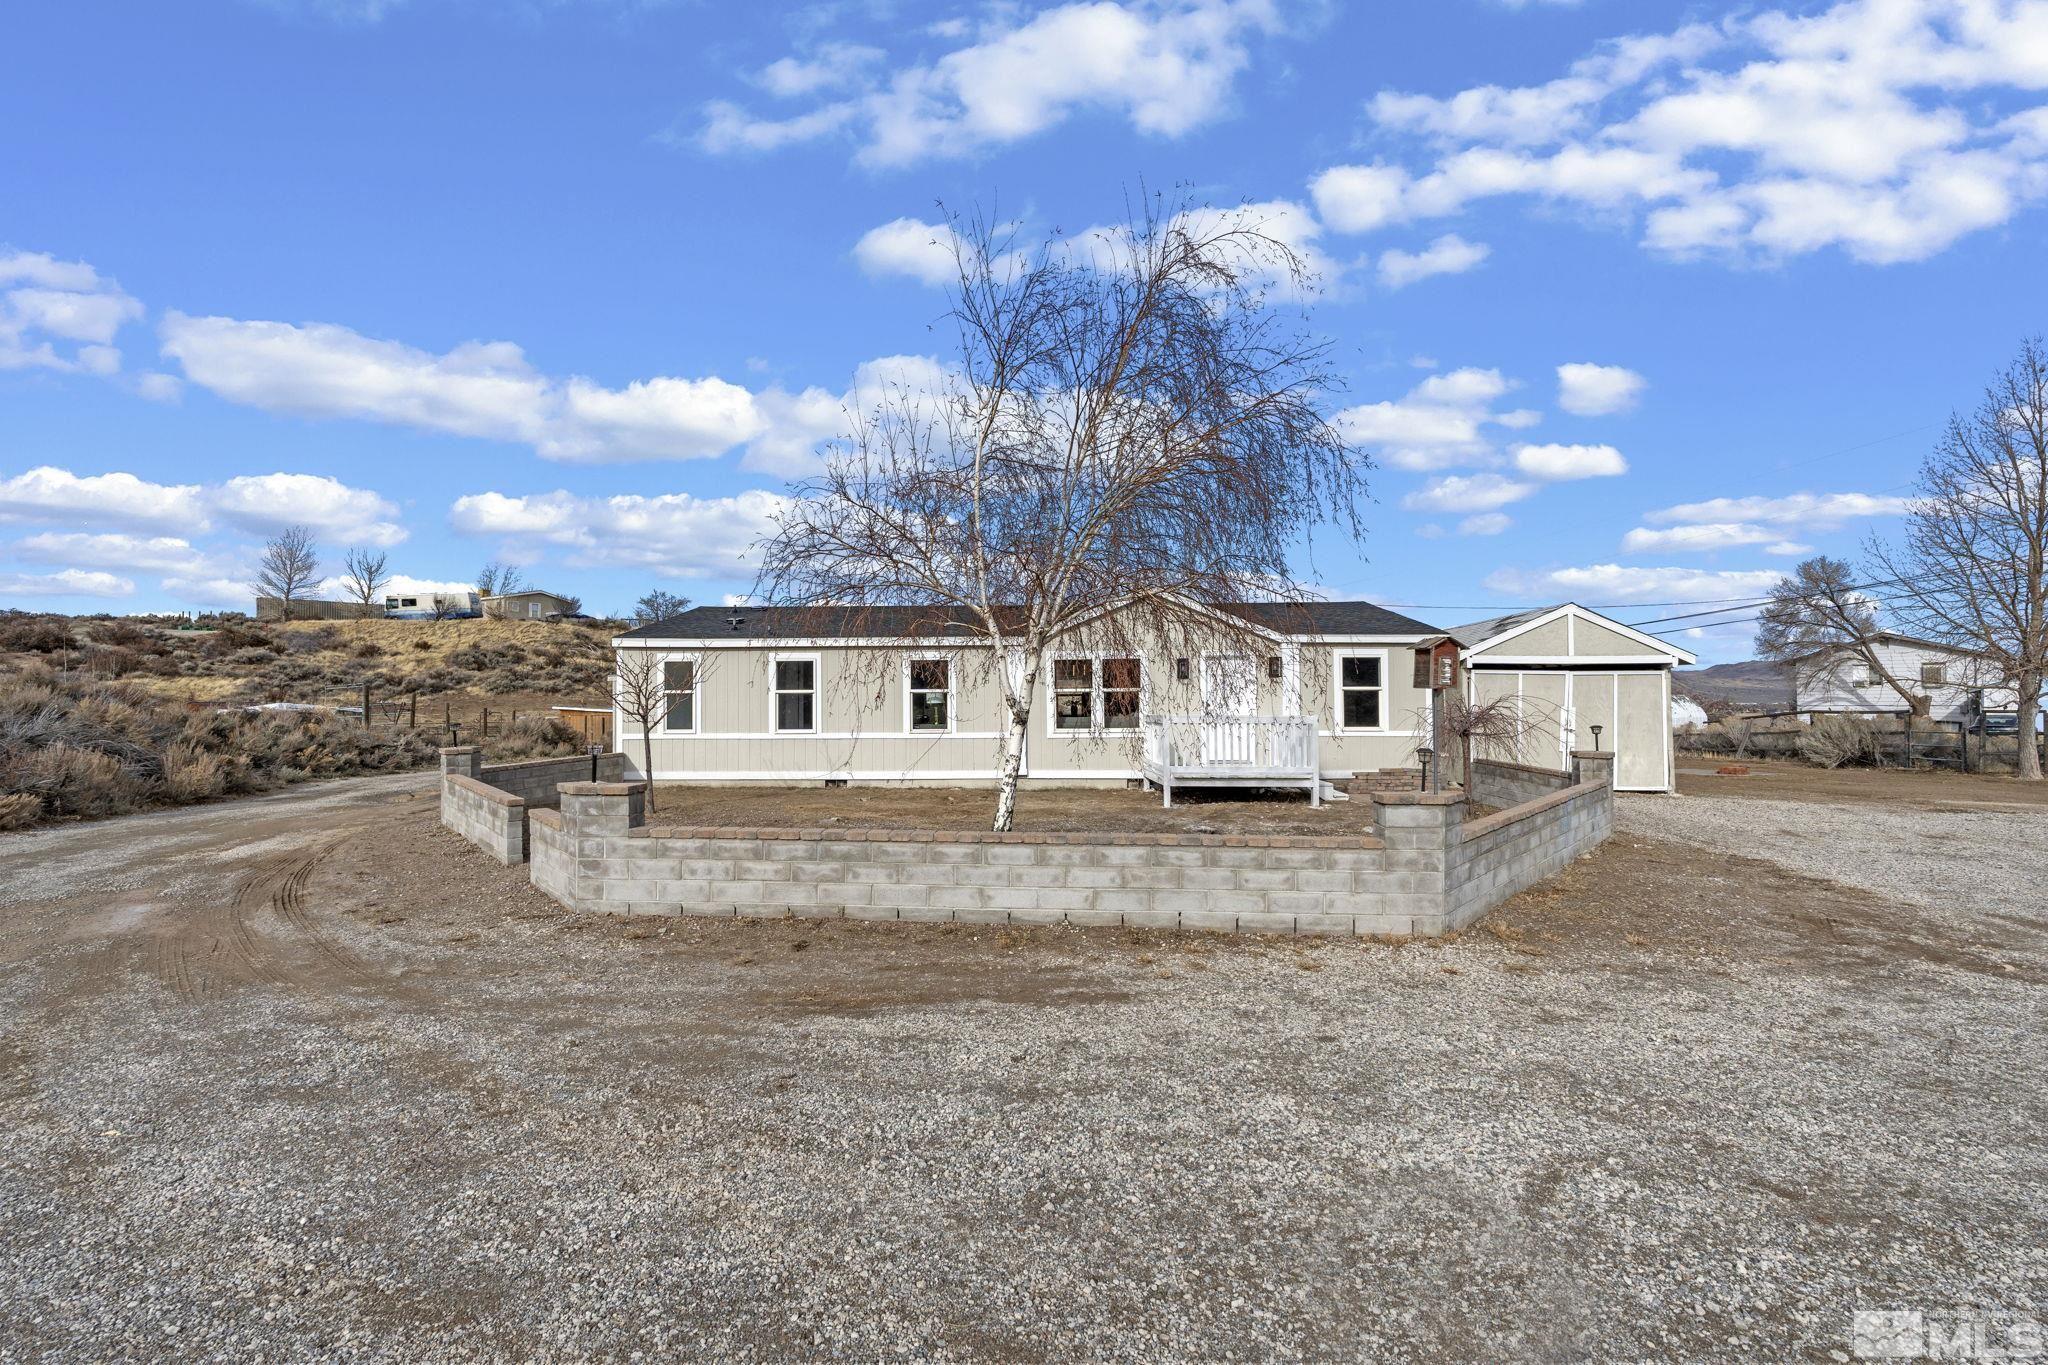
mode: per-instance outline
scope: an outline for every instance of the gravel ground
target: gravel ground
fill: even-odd
[[[1648,836],[1686,841],[1725,852],[1762,858],[1809,875],[1911,903],[1961,927],[1990,915],[2015,914],[2048,923],[2048,807],[2018,808],[1992,813],[1968,809],[1911,809],[1899,806],[1847,805],[1761,799],[1729,800],[1688,798],[1623,802],[1620,827]]]
[[[1771,810],[1700,799],[1627,801],[1623,835],[1455,943],[1405,946],[1082,931],[837,924],[618,921],[570,916],[442,830],[405,781],[310,788],[244,811],[211,808],[0,840],[0,1359],[362,1360],[932,1358],[1847,1359],[1852,1308],[1988,1305],[2048,1318],[2048,1161],[2040,1032],[2047,967],[2036,817]],[[2030,840],[2035,874],[1996,862]]]

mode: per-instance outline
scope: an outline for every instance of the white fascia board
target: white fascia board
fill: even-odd
[[[976,637],[746,637],[701,636],[697,637],[614,637],[610,643],[615,649],[628,648],[666,649],[680,647],[698,650],[748,648],[758,648],[791,651],[843,648],[990,649],[987,640]]]
[[[1566,603],[1549,612],[1520,624],[1465,649],[1467,656],[1491,650],[1521,635],[1557,620],[1573,617],[1586,620],[1614,631],[1647,646],[1683,664],[1691,664],[1697,662],[1697,654],[1575,603]]]

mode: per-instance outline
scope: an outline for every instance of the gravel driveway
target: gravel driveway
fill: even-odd
[[[282,797],[0,841],[0,1359],[343,1360],[958,1358],[1786,1359],[1846,1356],[1853,1308],[1987,1305],[2048,1318],[2042,870],[2040,817],[1777,809],[1702,799],[1628,801],[1619,837],[1461,940],[1431,947],[904,925],[614,921],[570,916],[442,830],[405,779],[298,789]]]

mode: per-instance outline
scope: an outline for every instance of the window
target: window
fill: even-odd
[[[1092,728],[1094,664],[1092,659],[1055,659],[1053,681],[1054,727],[1063,730],[1086,730]]]
[[[1922,686],[1946,686],[1946,673],[1945,664],[1938,662],[1922,662],[1919,668]]]
[[[950,684],[951,678],[950,659],[913,659],[909,661],[909,726],[912,731],[946,731],[950,725]]]
[[[775,729],[784,732],[807,732],[815,729],[816,659],[776,659],[772,665],[773,696]]]
[[[1379,729],[1382,724],[1383,659],[1378,656],[1345,655],[1339,658],[1339,710],[1340,730]]]
[[[1133,658],[1105,658],[1101,663],[1102,689],[1102,724],[1105,729],[1136,729],[1140,721],[1142,672],[1139,659]]]
[[[527,605],[527,614],[529,619],[538,619],[542,611],[542,604],[535,602],[529,602]]]
[[[694,710],[696,687],[695,662],[690,660],[666,660],[663,665],[664,713],[662,728],[669,732],[694,732],[696,728]]]

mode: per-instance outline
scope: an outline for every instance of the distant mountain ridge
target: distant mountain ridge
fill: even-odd
[[[1673,674],[1674,692],[1700,702],[1719,701],[1762,710],[1788,710],[1793,701],[1792,689],[1783,666],[1766,661],[1753,660],[1701,668],[1675,670]]]

